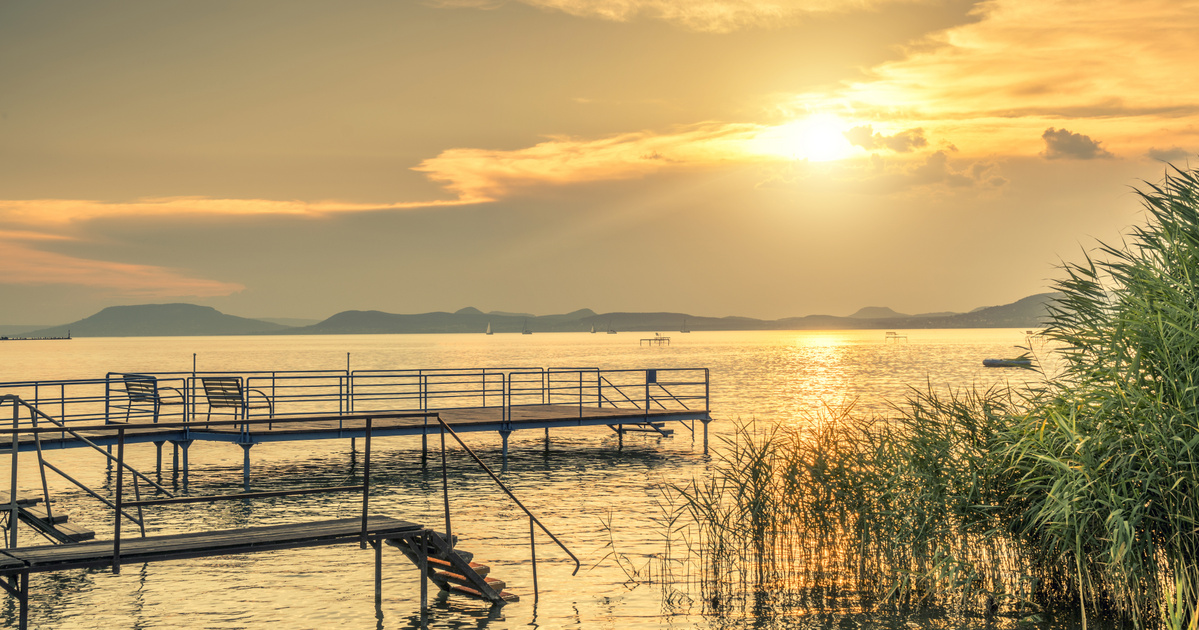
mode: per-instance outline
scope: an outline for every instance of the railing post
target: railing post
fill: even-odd
[[[120,573],[120,552],[121,524],[123,493],[123,479],[124,465],[123,458],[125,442],[125,427],[120,427],[118,433],[117,471],[115,497],[114,535],[113,546],[112,573],[116,575]]]
[[[534,598],[537,602],[538,594],[537,565],[535,547],[535,531],[534,527],[535,523],[533,517],[530,513],[529,523],[530,529],[530,537],[531,559],[533,578]]]
[[[446,541],[452,548],[453,544],[452,528],[448,490],[448,480],[447,459],[445,439],[445,428],[444,421],[438,416],[440,430],[443,486],[444,512],[444,516],[446,532]]]
[[[365,420],[363,479],[362,527],[362,531],[360,543],[361,548],[365,548],[367,543],[368,519],[368,512],[370,484],[371,447],[372,427],[373,419],[369,417]]]
[[[10,535],[9,548],[15,548],[17,544],[17,525],[19,521],[17,503],[18,491],[17,487],[19,435],[15,430],[11,438],[11,477],[9,513],[9,531]],[[14,430],[19,428],[19,407],[15,399],[10,399],[13,406],[12,422]]]

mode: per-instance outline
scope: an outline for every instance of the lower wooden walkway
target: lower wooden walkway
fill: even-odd
[[[376,553],[376,596],[378,596],[382,543],[388,541],[405,542],[410,548],[420,549],[427,531],[420,525],[384,516],[370,516],[365,519],[355,518],[215,531],[134,538],[120,541],[119,551],[112,540],[71,544],[0,549],[0,576],[9,576],[16,585],[0,579],[0,586],[20,601],[20,628],[26,628],[28,617],[29,574],[83,568],[111,568],[119,573],[120,563],[145,563],[286,549],[356,543],[373,546]],[[420,568],[422,610],[427,607],[427,563],[417,562]]]

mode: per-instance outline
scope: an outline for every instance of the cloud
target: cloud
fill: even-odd
[[[492,200],[535,187],[610,180],[632,179],[670,170],[703,168],[717,165],[779,159],[754,152],[753,140],[769,129],[760,125],[706,123],[677,129],[668,133],[636,132],[595,139],[556,137],[528,148],[507,151],[467,148],[451,149],[424,161],[414,169],[464,199],[479,201]]]
[[[1160,149],[1152,147],[1146,151],[1146,156],[1152,159],[1167,162],[1178,162],[1196,155],[1195,153],[1178,147],[1174,147],[1167,149]]]
[[[1062,127],[1063,121],[1084,118],[1091,133],[1103,136],[1106,149],[1118,153],[1144,153],[1148,146],[1199,141],[1199,125],[1185,124],[1199,116],[1199,73],[1193,72],[1193,60],[1199,52],[1199,12],[1194,3],[1169,0],[986,0],[973,9],[978,20],[941,31],[911,45],[902,58],[870,68],[865,79],[822,94],[798,95],[796,104],[823,106],[836,104],[864,120],[882,120],[924,129],[929,136],[951,138],[957,146],[972,154],[1026,155],[1041,148],[1035,136],[1048,127]]]
[[[928,142],[923,134],[923,129],[919,128],[909,129],[890,136],[879,133],[874,133],[871,125],[855,127],[843,134],[852,144],[870,150],[881,148],[886,148],[899,153],[906,153],[927,146]]]
[[[144,298],[189,297],[208,297],[229,295],[244,290],[244,285],[192,277],[181,271],[163,267],[84,259],[33,248],[20,241],[30,240],[55,239],[53,235],[36,236],[18,235],[15,239],[10,231],[0,234],[0,268],[5,269],[0,279],[0,285],[77,285],[106,290],[121,296]]]
[[[133,216],[152,217],[201,216],[243,216],[266,215],[308,217],[322,217],[340,213],[455,206],[478,203],[477,199],[463,199],[375,204],[347,203],[332,201],[317,202],[253,199],[217,199],[201,197],[143,198],[129,202],[108,202],[93,200],[50,199],[0,200],[0,224],[10,224],[39,226],[58,225],[109,217]]]
[[[931,192],[972,189],[985,192],[997,190],[1007,185],[1008,180],[1001,175],[996,164],[984,161],[965,163],[953,160],[948,151],[940,150],[924,156],[906,156],[886,158],[874,153],[868,157],[821,164],[800,163],[785,165],[776,168],[769,179],[761,184],[762,187],[823,186],[828,184],[859,193],[875,195],[889,195],[909,193],[927,194]]]
[[[1047,159],[1102,159],[1114,157],[1111,153],[1100,147],[1100,143],[1085,135],[1071,132],[1063,128],[1059,130],[1051,127],[1045,130],[1042,136],[1045,142],[1045,149],[1042,155]]]
[[[812,15],[872,10],[881,6],[897,4],[921,4],[922,0],[806,0],[802,2],[794,0],[518,0],[525,4],[545,10],[559,11],[577,17],[627,22],[639,19],[649,19],[665,21],[699,32],[728,32],[750,28],[763,28],[776,27]],[[435,0],[436,5],[454,8],[496,8],[504,3],[498,0]]]

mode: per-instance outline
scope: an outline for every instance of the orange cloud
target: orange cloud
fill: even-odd
[[[18,240],[33,240],[59,238],[52,235],[34,235],[0,232],[0,268],[5,270],[0,283],[22,285],[47,285],[58,284],[77,285],[109,290],[122,296],[154,298],[177,297],[207,297],[228,295],[245,289],[243,285],[190,277],[179,271],[162,267],[83,259],[51,252],[41,251],[27,246]]]
[[[979,21],[942,31],[913,49],[905,58],[873,68],[870,78],[834,94],[805,95],[796,101],[806,106],[837,103],[862,119],[922,127],[939,137],[949,137],[965,151],[1035,155],[1042,147],[1041,135],[1046,128],[1062,126],[1062,120],[1087,120],[1085,124],[1070,123],[1118,154],[1133,152],[1139,155],[1155,144],[1199,143],[1195,124],[1199,115],[1199,75],[1193,71],[1193,60],[1199,51],[1199,3],[1168,0],[992,0],[978,6]]]
[[[559,185],[572,183],[636,178],[664,171],[767,159],[751,149],[752,140],[766,128],[759,125],[708,123],[680,129],[672,133],[658,134],[649,132],[627,133],[599,139],[579,139],[556,137],[528,148],[510,151],[463,148],[447,150],[436,157],[423,161],[415,170],[423,173],[463,199],[492,200],[503,197],[519,189],[542,185]]]
[[[47,199],[19,200],[0,200],[0,222],[14,224],[43,226],[69,223],[106,217],[129,216],[148,216],[212,215],[223,216],[268,215],[318,217],[341,213],[454,206],[476,203],[480,200],[469,199],[381,204],[366,204],[329,201],[321,202],[285,201],[254,199],[215,199],[199,197],[146,198],[131,202],[105,202],[93,200]]]

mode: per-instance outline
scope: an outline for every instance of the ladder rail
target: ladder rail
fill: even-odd
[[[446,509],[447,536],[452,536],[448,491],[448,471],[445,458],[444,437],[447,431],[463,449],[475,462],[495,483],[530,519],[530,544],[534,554],[533,570],[536,575],[535,552],[535,541],[532,524],[539,528],[561,549],[576,563],[572,576],[576,575],[581,567],[581,563],[577,556],[526,507],[515,495],[442,418],[437,414],[431,414],[436,418],[440,427],[443,441],[442,456],[442,469],[444,498]]]

